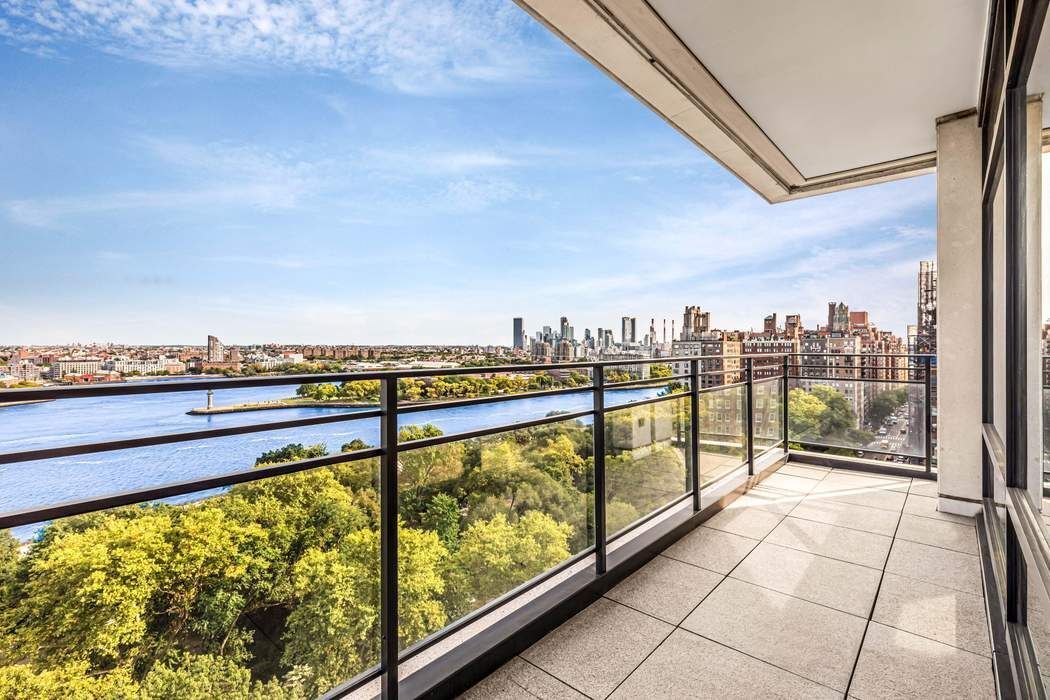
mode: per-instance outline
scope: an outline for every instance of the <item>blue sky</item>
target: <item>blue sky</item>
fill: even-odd
[[[827,300],[840,299],[900,334],[914,321],[917,262],[934,256],[934,181],[929,176],[772,207],[507,0],[396,2],[380,0],[243,1],[7,0],[0,7],[0,239],[4,272],[0,279],[0,344],[87,341],[198,343],[210,332],[229,342],[510,343],[511,316],[523,315],[530,332],[566,314],[577,328],[615,327],[621,315],[679,319],[686,303],[710,309],[719,328],[758,328],[765,313],[801,313],[807,327],[825,319]]]

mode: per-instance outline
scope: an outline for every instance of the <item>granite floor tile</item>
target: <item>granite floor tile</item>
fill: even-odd
[[[885,568],[886,572],[895,574],[978,595],[983,595],[983,590],[979,557],[928,545],[897,539],[894,543]]]
[[[841,693],[684,630],[678,629],[610,696],[619,700],[642,698],[676,699],[683,698],[729,698],[743,700],[770,698],[778,700],[793,700],[800,698],[819,700],[838,698]]]
[[[830,468],[817,466],[787,463],[778,469],[778,473],[820,480],[824,478],[828,473],[832,471]]]
[[[935,480],[919,479],[917,478],[912,480],[911,486],[908,493],[926,497],[938,497],[938,482]]]
[[[608,599],[601,598],[551,632],[521,654],[523,658],[563,682],[593,698],[604,698],[616,688],[645,657],[649,655],[672,630],[673,626]]]
[[[811,680],[842,691],[846,688],[866,623],[864,619],[735,579],[727,577],[682,624],[684,628],[754,657]]]
[[[789,474],[777,472],[762,480],[762,484],[768,487],[795,493],[804,494],[811,492],[817,485],[820,481],[810,478],[795,476]]]
[[[908,494],[899,491],[873,488],[853,488],[835,490],[810,495],[811,499],[819,499],[869,507],[899,512],[904,508]]]
[[[722,579],[723,575],[664,556],[659,555],[607,592],[607,597],[672,624],[679,624]]]
[[[547,700],[586,700],[587,697],[519,657],[515,657],[461,696],[465,700],[533,700],[540,698]]]
[[[733,570],[732,577],[858,616],[867,617],[872,608],[881,574],[878,570],[766,542],[762,542]]]
[[[950,513],[942,512],[937,509],[938,498],[918,495],[913,493],[908,495],[903,509],[905,513],[945,521],[971,525],[975,522],[973,518]]]
[[[873,622],[868,627],[848,695],[864,700],[879,698],[922,698],[991,699],[996,697],[992,663],[989,658]]]
[[[893,536],[899,517],[899,512],[830,500],[812,496],[806,498],[789,513],[793,517],[869,532],[886,536]]]
[[[879,569],[883,567],[893,538],[880,535],[797,518],[789,516],[782,521],[765,540],[769,542],[823,556]]]
[[[917,542],[974,555],[980,555],[975,526],[971,523],[965,524],[922,517],[906,513],[902,516],[896,537],[900,539]]]
[[[783,515],[758,508],[738,508],[736,509],[725,509],[707,520],[704,524],[707,527],[759,540],[769,534],[780,522],[785,517]]]
[[[702,526],[697,528],[663,551],[663,555],[722,574],[727,574],[758,544],[757,540]]]
[[[739,497],[727,506],[727,509],[756,508],[786,516],[803,498],[802,494],[767,487],[760,484]]]
[[[835,471],[826,476],[814,490],[813,493],[824,493],[857,489],[869,489],[881,491],[894,491],[901,492],[906,494],[910,485],[910,479],[900,479],[871,475],[864,475],[853,473],[842,473]]]
[[[989,657],[991,652],[987,629],[986,613],[982,596],[947,588],[919,580],[906,578],[887,572],[882,582],[872,619],[886,625]]]

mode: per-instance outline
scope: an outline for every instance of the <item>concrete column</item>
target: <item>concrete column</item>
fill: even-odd
[[[1035,505],[1042,506],[1042,453],[1043,449],[1042,428],[1043,417],[1041,347],[1042,322],[1048,312],[1043,308],[1042,289],[1043,268],[1041,207],[1042,201],[1042,151],[1041,147],[1043,104],[1042,95],[1030,98],[1027,106],[1026,191],[1027,300],[1027,340],[1028,418],[1027,423],[1028,445],[1028,485]]]
[[[937,371],[938,407],[937,411],[938,441],[937,449],[939,510],[972,516],[980,510],[982,449],[981,382],[982,322],[981,283],[981,142],[976,115],[945,120],[937,125],[937,257],[938,276]]]

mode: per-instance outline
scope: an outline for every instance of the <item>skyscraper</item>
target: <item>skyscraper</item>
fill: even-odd
[[[769,336],[775,335],[777,330],[777,313],[773,313],[764,317],[763,326],[763,333]]]
[[[843,302],[829,302],[828,307],[828,316],[827,331],[830,333],[837,333],[844,334],[849,332],[849,309]]]
[[[621,335],[623,344],[629,344],[637,342],[637,319],[634,317],[623,316],[622,319],[622,331]]]
[[[217,363],[221,363],[225,361],[225,349],[223,345],[216,336],[209,335],[207,339],[207,347],[206,358],[207,362]]]
[[[916,354],[935,354],[937,350],[936,334],[937,326],[937,269],[935,261],[920,261],[920,267],[918,275],[917,328],[915,350]]]
[[[559,335],[560,339],[570,339],[570,328],[568,318],[564,316],[560,318]]]
[[[523,317],[513,317],[513,341],[512,345],[515,350],[520,350],[524,349],[524,338]]]
[[[710,330],[710,312],[705,312],[701,310],[699,306],[686,306],[683,316],[683,324],[681,334],[681,340],[686,341],[691,341],[700,340],[702,336]]]

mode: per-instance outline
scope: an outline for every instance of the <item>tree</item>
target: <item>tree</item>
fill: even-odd
[[[654,364],[649,366],[649,373],[651,378],[662,378],[671,377],[673,374],[673,367],[669,364]]]
[[[548,515],[537,511],[529,511],[511,525],[505,514],[500,513],[487,520],[479,520],[470,524],[463,533],[459,548],[451,557],[453,588],[460,597],[454,604],[457,613],[462,614],[478,607],[565,560],[569,555],[568,543],[571,527],[567,524],[558,522]]]
[[[47,548],[29,562],[26,579],[18,592],[18,607],[4,615],[4,628],[15,633],[13,653],[49,666],[72,662],[88,663],[94,668],[108,668],[142,659],[149,653],[148,624],[154,612],[152,605],[166,574],[165,569],[173,554],[169,535],[172,523],[167,512],[151,510],[131,519],[108,514],[98,526],[82,532],[66,532],[50,542]]]
[[[12,595],[19,561],[19,543],[8,530],[2,530],[0,534],[0,609],[5,606],[10,595]]]
[[[448,549],[453,550],[458,546],[460,534],[460,514],[459,505],[455,498],[446,493],[438,493],[430,498],[422,517],[423,525],[437,533],[442,542]]]
[[[314,680],[307,689],[312,696],[378,662],[380,641],[379,620],[379,533],[371,530],[361,530],[348,537],[334,550],[310,550],[295,567],[294,583],[297,605],[288,618],[282,662],[289,668],[309,669]],[[406,646],[444,625],[448,619],[439,598],[445,591],[445,581],[440,575],[447,553],[434,533],[402,527],[399,532],[399,563],[400,639]]]
[[[294,443],[263,453],[255,462],[255,466],[259,466],[291,462],[326,456],[329,452],[324,444],[317,444],[305,447],[300,443]]]
[[[533,461],[539,469],[561,483],[571,487],[574,480],[582,474],[585,466],[585,460],[577,453],[576,448],[571,439],[566,434],[561,434],[546,440],[546,444],[536,452]]]
[[[366,449],[372,447],[363,440],[359,438],[353,438],[349,443],[344,443],[341,447],[341,452],[351,452]]]
[[[135,683],[126,669],[119,669],[108,673],[90,674],[88,664],[82,661],[57,666],[38,671],[27,664],[17,664],[0,667],[0,696],[6,700],[69,700],[73,699],[142,700]]]
[[[227,700],[303,700],[307,697],[303,688],[294,682],[284,685],[274,680],[264,683],[252,680],[250,671],[231,660],[220,656],[184,653],[175,655],[163,662],[156,664],[146,675],[141,683],[139,697],[145,700],[165,700],[177,698],[181,700],[212,700],[216,698]]]
[[[864,445],[872,439],[871,434],[857,429],[857,419],[848,401],[840,392],[829,386],[823,385],[816,385],[807,390],[800,388],[792,389],[789,393],[789,425],[791,438],[795,440],[819,442],[837,442],[849,445]],[[839,449],[850,452],[843,447]]]
[[[258,556],[268,536],[257,522],[237,522],[218,504],[206,501],[180,510],[168,532],[172,552],[163,570],[160,614],[167,624],[163,638],[169,643],[181,641],[190,646],[199,646],[237,658],[245,658],[252,634],[236,626],[261,581],[271,572],[267,562]]]
[[[441,483],[455,479],[463,474],[465,449],[462,441],[449,444],[406,450],[399,453],[399,475],[398,484],[403,497],[409,499],[407,506],[416,512],[421,508],[425,494],[439,487]],[[441,430],[431,424],[403,426],[399,431],[398,442],[405,442],[443,435]]]

